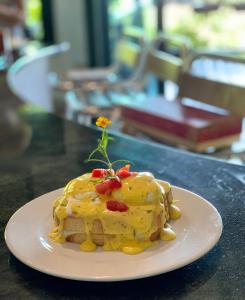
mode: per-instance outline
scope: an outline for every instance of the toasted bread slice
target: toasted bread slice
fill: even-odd
[[[68,217],[67,217],[64,222],[64,230],[66,233],[66,239],[67,241],[80,244],[86,240],[87,236],[85,229],[84,221],[82,218]],[[104,245],[105,237],[110,238],[112,238],[116,235],[104,234],[104,232],[103,227],[101,222],[98,218],[93,221],[91,236],[94,243],[99,246],[103,246]],[[154,222],[157,226],[157,230],[151,234],[150,239],[152,241],[158,240],[160,237],[161,228],[163,227],[162,220],[161,216],[159,215],[154,218]]]

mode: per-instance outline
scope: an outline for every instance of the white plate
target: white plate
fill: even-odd
[[[216,244],[220,237],[222,232],[222,220],[216,208],[199,196],[191,192],[177,187],[173,187],[174,198],[179,200],[178,205],[181,209],[183,214],[180,219],[172,222],[172,226],[177,234],[177,238],[172,241],[166,241],[162,242],[140,254],[134,255],[127,255],[120,252],[106,252],[101,249],[91,253],[81,252],[79,249],[79,245],[70,243],[60,244],[52,242],[48,237],[48,233],[50,232],[53,225],[52,216],[52,201],[62,193],[62,188],[39,197],[23,206],[12,216],[7,225],[5,232],[5,239],[9,249],[20,261],[33,268],[42,272],[60,277],[78,280],[95,281],[119,281],[147,277],[158,274],[167,272],[184,266],[196,260],[205,254]]]

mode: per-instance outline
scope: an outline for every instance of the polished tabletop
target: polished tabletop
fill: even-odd
[[[244,239],[245,215],[244,205],[245,195],[245,167],[238,166],[188,153],[151,143],[139,141],[126,136],[116,135],[115,140],[110,146],[109,151],[113,159],[119,159],[124,158],[134,162],[136,171],[146,170],[154,173],[157,178],[166,180],[173,184],[187,189],[199,194],[211,202],[218,210],[222,216],[224,227],[223,233],[219,242],[208,254],[187,266],[171,272],[149,278],[124,282],[102,283],[94,283],[74,281],[58,278],[41,273],[26,266],[13,256],[8,250],[4,240],[4,229],[11,215],[24,204],[38,196],[63,186],[69,180],[87,171],[94,166],[85,164],[84,160],[95,146],[100,133],[97,129],[78,125],[46,112],[34,105],[21,103],[8,89],[2,78],[1,87],[1,103],[0,184],[0,222],[1,226],[0,245],[0,299],[7,299],[124,299],[244,299],[245,295],[244,271],[245,273],[244,256],[245,243]]]

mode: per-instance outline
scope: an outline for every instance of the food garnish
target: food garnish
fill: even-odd
[[[129,161],[125,160],[110,161],[107,150],[108,144],[112,139],[107,132],[107,127],[111,124],[110,120],[104,117],[99,117],[95,124],[102,129],[102,133],[97,146],[88,157],[87,162],[97,162],[103,164],[104,168],[94,168],[91,173],[84,174],[70,181],[65,187],[62,195],[54,201],[53,208],[53,215],[55,226],[49,237],[56,242],[61,243],[68,242],[80,244],[80,250],[86,252],[95,251],[97,246],[101,246],[106,251],[110,251],[114,250],[121,251],[127,254],[137,254],[154,245],[161,240],[173,240],[176,236],[175,232],[170,228],[169,221],[177,219],[181,216],[181,210],[175,205],[170,184],[164,181],[158,180],[149,172],[131,172]],[[119,162],[125,164],[124,166],[114,169]]]
[[[97,148],[92,151],[88,158],[85,162],[98,162],[103,164],[107,166],[107,169],[92,169],[92,177],[99,178],[101,179],[96,183],[96,191],[100,194],[111,194],[112,190],[121,187],[120,178],[126,178],[132,175],[136,175],[138,173],[129,171],[130,165],[128,164],[115,172],[113,168],[116,164],[121,163],[130,163],[130,161],[121,159],[111,162],[108,155],[107,150],[108,144],[110,140],[114,140],[109,135],[107,131],[107,127],[112,123],[110,119],[105,117],[101,116],[97,119],[96,124],[97,126],[102,129],[101,139],[98,139],[98,144]],[[99,154],[100,158],[97,157]]]

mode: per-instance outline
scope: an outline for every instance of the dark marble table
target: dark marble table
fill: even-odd
[[[117,283],[96,283],[80,282],[62,279],[43,274],[28,267],[19,261],[8,251],[4,239],[4,229],[8,220],[14,212],[24,204],[38,196],[62,186],[70,179],[88,170],[91,166],[85,165],[83,161],[96,143],[99,133],[96,129],[80,126],[64,120],[28,104],[20,104],[11,93],[7,92],[3,95],[6,102],[1,102],[1,111],[8,111],[5,121],[1,117],[0,170],[0,258],[0,299],[153,299],[245,299],[244,262],[244,255],[245,243],[244,239],[245,221],[244,201],[245,197],[245,168],[195,155],[188,154],[166,147],[139,141],[123,136],[116,136],[115,142],[111,143],[110,152],[112,159],[125,158],[135,162],[135,169],[152,171],[157,178],[168,180],[178,186],[186,188],[199,194],[206,198],[217,207],[223,219],[224,229],[221,239],[215,247],[205,256],[193,263],[178,270],[151,278]],[[0,91],[3,92],[3,84]]]

